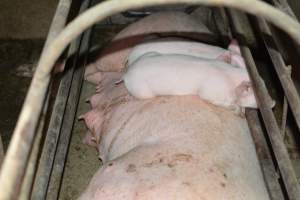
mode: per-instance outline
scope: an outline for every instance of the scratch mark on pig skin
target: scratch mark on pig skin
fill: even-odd
[[[221,182],[220,184],[224,189],[226,186],[227,185],[223,182]]]
[[[191,186],[192,185],[188,182],[182,182],[182,184],[187,186]]]
[[[168,167],[172,168],[173,167],[177,165],[179,161],[180,162],[190,162],[192,158],[192,156],[188,154],[175,154],[175,156],[173,156],[172,160],[168,163]]]
[[[129,164],[126,170],[127,173],[131,173],[136,172],[136,166],[133,164]]]
[[[151,167],[155,165],[163,164],[169,166],[167,167],[172,168],[179,164],[179,162],[183,162],[184,163],[189,162],[193,159],[192,155],[186,154],[177,154],[173,155],[169,158],[167,158],[161,157],[148,163],[146,163],[143,165],[141,166],[146,167]]]

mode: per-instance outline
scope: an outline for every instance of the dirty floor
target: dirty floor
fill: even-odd
[[[0,133],[3,139],[4,147],[6,149],[8,145],[10,138],[25,97],[31,78],[33,66],[34,67],[44,43],[44,39],[0,39],[0,72],[1,76],[0,81]],[[83,122],[79,121],[76,121],[74,127],[64,175],[59,199],[63,200],[76,199],[79,195],[86,187],[91,178],[101,165],[101,163],[97,156],[96,150],[83,144],[82,142],[86,129]],[[94,91],[93,86],[86,83],[83,85],[81,97],[77,113],[77,116],[84,113],[90,109],[88,104],[84,102]],[[293,162],[300,181],[300,158],[293,155]],[[115,31],[108,31],[107,34],[110,34]]]

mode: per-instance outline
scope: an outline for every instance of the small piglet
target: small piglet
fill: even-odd
[[[246,107],[257,108],[257,106],[253,90],[250,83],[249,77],[246,70],[241,68],[236,68],[226,63],[217,60],[207,59],[192,56],[173,54],[162,55],[157,53],[146,53],[130,66],[123,77],[124,83],[130,94],[137,98],[143,99],[163,95],[199,95],[202,99],[219,106],[237,109],[241,107]]]
[[[216,38],[214,34],[208,30],[206,26],[189,15],[185,13],[176,11],[166,11],[162,12],[155,13],[141,19],[136,22],[131,24],[125,28],[115,36],[109,44],[100,53],[96,61],[87,67],[95,68],[101,71],[122,71],[125,65],[126,59],[134,46],[146,40],[148,36],[154,34],[158,34],[162,36],[177,36],[189,38],[202,41],[206,41],[215,42]]]
[[[207,44],[199,42],[181,38],[175,37],[170,37],[166,38],[161,38],[152,40],[139,44],[135,47],[134,47],[132,51],[129,55],[127,61],[127,65],[129,66],[141,56],[146,53],[151,52],[156,52],[162,54],[178,54],[194,56],[204,58],[211,59],[215,59],[223,61],[233,65],[237,67],[245,68],[245,65],[243,57],[240,54],[238,43],[234,40],[232,40],[228,48],[228,50],[220,47]]]

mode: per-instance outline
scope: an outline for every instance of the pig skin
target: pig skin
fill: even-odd
[[[181,36],[200,40],[205,41],[215,41],[215,37],[207,28],[207,27],[200,22],[198,22],[192,17],[182,12],[174,11],[166,11],[164,12],[159,12],[146,17],[128,26],[115,36],[109,45],[100,52],[99,58],[96,62],[91,64],[88,68],[93,68],[96,66],[98,70],[103,71],[120,71],[124,68],[126,61],[128,55],[133,47],[137,44],[145,40],[149,35],[158,33],[164,36]]]
[[[162,38],[149,40],[134,47],[128,57],[127,62],[128,66],[132,65],[138,58],[144,54],[151,52],[156,52],[160,54],[176,54],[187,55],[210,59],[215,59],[223,61],[231,64],[236,67],[245,68],[244,58],[239,54],[239,48],[238,44],[236,40],[232,40],[228,48],[229,50],[220,47],[207,44],[203,43],[182,38],[174,37],[165,37],[167,38]]]
[[[99,144],[99,148],[104,164],[94,176],[85,192],[81,195],[80,200],[117,199],[195,199],[265,200],[269,199],[255,152],[254,146],[245,119],[238,117],[229,111],[204,102],[193,96],[184,96],[182,97],[161,97],[149,100],[139,101],[128,101],[115,109],[107,123]]]
[[[173,54],[166,54],[148,53],[141,57],[129,67],[123,78],[126,87],[131,95],[141,99],[152,98],[156,96],[169,95],[198,95],[203,99],[220,106],[231,108],[238,110],[238,107],[246,107],[257,108],[257,106],[254,94],[247,71],[244,69],[232,67],[231,65],[223,62],[211,59],[205,59],[193,56]],[[243,85],[248,86],[243,89]],[[239,87],[239,92],[235,91]]]
[[[102,112],[106,109],[102,127],[96,126],[101,129],[98,144],[99,155],[104,164],[94,176],[85,191],[81,196],[79,200],[122,199],[137,199],[141,200],[164,199],[192,200],[196,199],[265,200],[269,199],[256,155],[252,139],[245,119],[235,115],[230,111],[203,101],[196,96],[186,96],[160,97],[144,100],[131,99],[126,100],[126,88],[115,84],[115,78],[105,84],[114,86],[109,89],[103,89],[100,93],[104,97],[110,98],[112,102],[108,102],[105,109],[100,106],[94,107],[95,111]],[[122,96],[117,95],[116,91],[124,90]],[[94,130],[91,121],[87,120],[88,126]]]

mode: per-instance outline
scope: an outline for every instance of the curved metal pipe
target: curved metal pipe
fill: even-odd
[[[112,15],[132,9],[136,9],[158,5],[181,4],[187,4],[213,6],[224,6],[238,9],[245,12],[263,17],[270,22],[287,32],[300,46],[300,25],[293,19],[284,13],[273,7],[259,0],[138,0],[110,0],[93,7],[78,17],[69,24],[56,38],[47,48],[41,57],[20,115],[5,159],[2,168],[0,176],[0,200],[12,199],[14,193],[15,187],[17,187],[21,178],[24,174],[24,165],[26,165],[30,151],[32,147],[32,143],[46,93],[54,63],[71,41],[92,25],[101,20]]]

